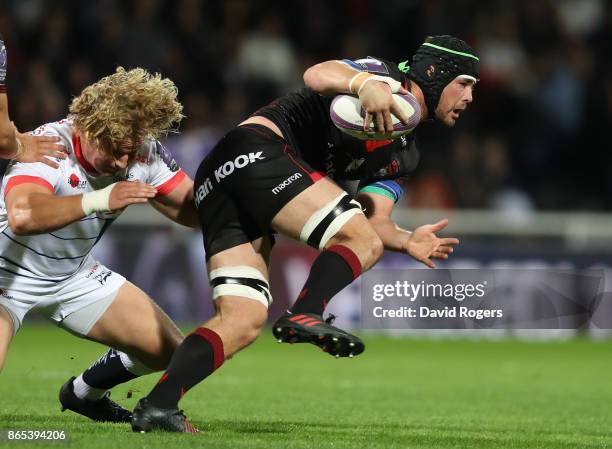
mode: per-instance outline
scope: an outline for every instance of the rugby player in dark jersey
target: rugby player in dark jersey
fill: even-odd
[[[359,338],[337,328],[321,316],[332,297],[380,259],[384,249],[406,253],[430,267],[434,266],[432,259],[447,259],[458,239],[437,237],[435,233],[446,226],[447,220],[419,227],[413,233],[399,228],[390,219],[392,208],[402,193],[398,180],[410,174],[418,163],[418,154],[414,142],[414,132],[393,141],[361,141],[339,131],[330,120],[329,109],[333,96],[342,93],[357,93],[366,112],[365,128],[372,122],[380,132],[392,130],[391,113],[406,122],[410,119],[397,110],[391,94],[411,92],[420,106],[420,120],[436,119],[451,127],[472,100],[472,91],[478,77],[478,59],[471,48],[459,39],[449,36],[435,36],[421,45],[408,66],[406,62],[398,65],[374,58],[351,61],[328,61],[309,68],[304,75],[307,87],[279,99],[261,109],[227,134],[201,163],[195,179],[194,194],[200,217],[216,315],[186,338],[176,351],[167,370],[148,396],[140,400],[134,411],[132,427],[135,431],[165,430],[185,432],[185,418],[177,409],[179,399],[191,388],[221,366],[224,361],[254,341],[266,321],[268,306],[272,300],[268,284],[268,262],[275,232],[303,242],[321,251],[313,264],[308,278],[293,307],[272,326],[278,341],[313,343],[335,357],[355,356],[365,349]],[[347,181],[357,185],[350,194],[339,186]],[[355,193],[361,205],[352,198]]]

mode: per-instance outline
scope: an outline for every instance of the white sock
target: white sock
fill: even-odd
[[[95,401],[103,397],[107,390],[92,387],[85,382],[81,373],[73,382],[73,389],[76,396],[80,399]]]
[[[141,376],[145,375],[150,374],[156,371],[156,370],[150,368],[143,363],[136,359],[131,357],[127,354],[123,352],[117,351],[121,361],[126,370],[133,374],[137,376]]]

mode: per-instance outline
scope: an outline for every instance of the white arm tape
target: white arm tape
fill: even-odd
[[[390,86],[392,93],[397,93],[402,86],[400,82],[390,77],[377,75],[372,75],[364,80],[359,89],[356,95],[359,95],[364,86],[369,82],[373,80],[386,83]]]
[[[111,191],[117,183],[113,183],[103,189],[90,192],[84,193],[82,197],[82,208],[86,216],[88,216],[95,212],[109,212],[109,202]]]
[[[366,72],[357,72],[350,80],[348,85],[349,91],[349,93],[353,93],[353,83],[356,79],[356,78],[365,73],[368,73]]]

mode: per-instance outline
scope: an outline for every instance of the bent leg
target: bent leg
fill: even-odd
[[[252,243],[243,244],[213,255],[209,261],[208,267],[213,288],[213,296],[216,312],[215,316],[186,337],[175,353],[167,370],[146,399],[149,405],[170,410],[176,408],[181,397],[191,388],[217,370],[224,361],[254,341],[257,337],[267,318],[267,304],[264,305],[267,288],[267,261],[270,245],[267,237]]]
[[[125,282],[118,292],[115,300],[87,334],[87,338],[107,345],[129,354],[153,370],[160,370],[166,367],[174,351],[183,339],[183,335],[169,317],[141,290],[130,282]]]
[[[383,250],[382,243],[365,216],[343,205],[349,204],[347,196],[342,199],[343,191],[329,179],[322,179],[302,192],[291,201],[274,217],[273,227],[283,233],[297,239],[305,240],[323,250],[314,262],[307,280],[291,310],[295,313],[310,313],[321,315],[332,297],[347,286],[364,271],[372,267],[381,258]]]
[[[69,379],[60,389],[60,400],[63,410],[69,409],[96,421],[117,422],[130,422],[132,414],[108,398],[107,391],[115,386],[146,374],[165,368],[174,350],[182,339],[182,334],[167,316],[144,292],[128,282],[124,282],[119,288],[112,302],[97,320],[93,311],[98,307],[102,307],[109,297],[98,300],[101,304],[92,303],[90,311],[87,306],[77,311],[61,324],[74,332],[79,328],[78,322],[96,319],[95,323],[84,337],[119,349],[111,348],[78,377]]]
[[[102,398],[109,389],[133,379],[165,368],[174,350],[182,340],[182,335],[167,315],[141,290],[129,282],[125,282],[118,290],[114,299],[110,305],[84,337],[112,347],[82,373],[78,376],[69,380],[62,388],[64,397],[71,397],[72,393],[79,399],[93,401]]]

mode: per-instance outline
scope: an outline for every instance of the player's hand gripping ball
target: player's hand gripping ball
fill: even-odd
[[[393,131],[389,133],[380,133],[374,128],[375,123],[369,131],[364,131],[365,111],[358,97],[351,95],[337,95],[332,102],[330,109],[330,117],[335,126],[345,133],[363,140],[378,140],[395,139],[404,134],[411,132],[418,124],[420,120],[420,108],[417,100],[411,93],[406,94],[392,94],[395,102],[404,112],[408,118],[408,123],[404,123],[392,114]]]

